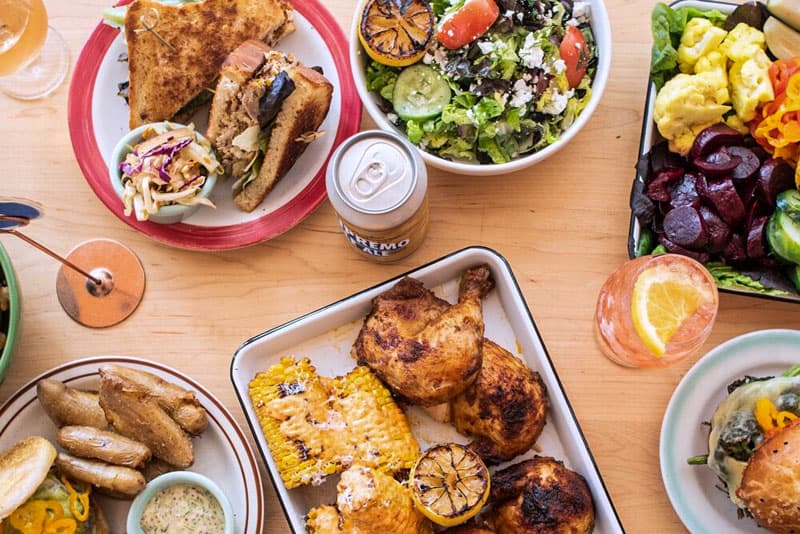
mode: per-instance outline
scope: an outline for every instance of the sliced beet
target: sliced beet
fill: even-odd
[[[740,146],[744,145],[744,136],[732,128],[722,123],[720,123],[704,129],[696,137],[690,150],[689,159],[694,160],[698,158],[703,158],[721,147]]]
[[[741,223],[745,217],[745,207],[731,179],[729,178],[719,178],[721,179],[708,180],[705,198],[713,205],[720,217],[729,225],[734,227]]]
[[[734,146],[727,149],[730,154],[739,158],[741,161],[737,167],[732,170],[731,177],[736,181],[748,179],[756,175],[761,165],[761,161],[753,151],[744,147]]]
[[[758,200],[756,196],[757,183],[759,183],[755,177],[748,179],[735,181],[735,185],[740,197],[748,208],[752,203],[758,203]]]
[[[680,246],[673,242],[663,235],[659,235],[659,242],[671,253],[680,254],[691,258],[701,263],[705,263],[709,261],[710,257],[709,253],[701,251],[692,251]]]
[[[761,205],[762,204],[753,198],[746,208],[746,214],[744,222],[744,228],[750,228],[757,216],[765,214]]]
[[[731,235],[731,229],[719,216],[714,210],[706,206],[701,206],[698,210],[706,226],[708,233],[708,241],[704,249],[713,254],[720,252],[726,247]]]
[[[730,235],[728,242],[722,252],[723,258],[729,262],[735,263],[744,261],[747,257],[745,245],[745,241],[741,235],[737,233],[734,233]]]
[[[693,158],[692,163],[698,170],[709,176],[731,175],[742,162],[741,158],[731,153],[728,148],[723,146],[717,150],[702,157]]]
[[[766,257],[768,250],[766,240],[766,228],[768,217],[764,216],[758,216],[753,221],[747,233],[746,251],[748,258],[755,259]]]
[[[776,199],[778,194],[784,191],[795,188],[794,171],[790,165],[785,161],[779,158],[772,158],[763,163],[759,171],[758,180],[757,191],[761,200],[769,210],[774,210],[776,203]]]
[[[649,153],[649,159],[651,178],[653,178],[660,172],[667,169],[679,169],[683,168],[685,164],[681,156],[670,151],[667,142],[664,141],[653,146]]]
[[[757,145],[748,148],[758,157],[761,162],[763,162],[771,158],[771,156],[762,146],[755,144]]]
[[[682,177],[684,173],[683,169],[666,169],[659,172],[651,182],[647,186],[646,193],[649,198],[656,201],[669,202],[671,195],[671,189],[673,184]]]
[[[666,238],[679,246],[694,250],[702,249],[708,243],[708,231],[705,223],[698,210],[690,206],[685,206],[676,208],[667,213],[664,219],[664,230]]]
[[[676,183],[671,192],[670,207],[675,208],[685,206],[690,206],[696,208],[700,207],[700,196],[697,190],[697,175],[690,173],[685,173],[683,177]]]

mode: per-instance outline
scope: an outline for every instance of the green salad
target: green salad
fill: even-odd
[[[486,32],[459,48],[446,47],[436,36],[420,60],[411,66],[396,67],[369,60],[366,71],[367,89],[381,96],[381,106],[388,120],[404,132],[410,141],[426,151],[446,159],[484,163],[505,163],[542,149],[557,141],[591,100],[591,85],[597,67],[597,48],[590,24],[589,3],[554,0],[496,0],[499,15]],[[439,32],[443,22],[463,8],[466,0],[434,1],[431,7]]]

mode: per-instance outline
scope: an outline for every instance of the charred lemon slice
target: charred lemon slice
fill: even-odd
[[[434,30],[434,18],[432,10],[428,2],[424,0],[368,0],[362,13],[359,29],[359,38],[368,55],[374,60],[385,65],[399,67],[410,65],[420,60],[432,41]]]
[[[418,509],[429,519],[438,525],[449,527],[463,523],[478,513],[486,502],[490,491],[490,474],[485,464],[476,453],[458,444],[445,444],[428,449],[417,461],[410,474],[413,500]]]

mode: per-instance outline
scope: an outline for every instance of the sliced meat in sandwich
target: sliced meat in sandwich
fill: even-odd
[[[319,135],[317,131],[328,113],[334,86],[318,71],[304,66],[292,56],[276,51],[259,41],[246,41],[225,60],[213,100],[207,136],[212,142],[227,175],[233,178],[234,200],[240,209],[249,212],[257,207],[280,179],[285,176],[309,144]]]
[[[145,123],[170,119],[197,97],[213,86],[224,60],[239,44],[248,39],[256,39],[273,44],[280,38],[294,29],[291,6],[285,0],[207,0],[179,5],[166,5],[154,0],[134,0],[128,7],[125,16],[125,29],[128,51],[130,84],[129,95],[131,129]]]

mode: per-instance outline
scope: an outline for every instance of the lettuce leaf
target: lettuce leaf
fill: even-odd
[[[709,271],[720,287],[743,289],[757,292],[768,295],[788,295],[789,291],[767,287],[758,281],[747,275],[736,271],[731,266],[718,262],[709,262],[704,265]]]
[[[681,37],[688,21],[694,18],[706,18],[715,25],[721,27],[728,16],[717,10],[703,10],[691,7],[672,8],[663,3],[657,3],[653,9],[651,16],[651,29],[653,40],[651,51],[651,66],[650,75],[658,90],[678,71],[678,49]]]

